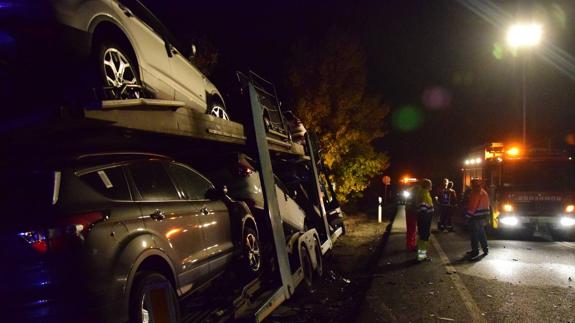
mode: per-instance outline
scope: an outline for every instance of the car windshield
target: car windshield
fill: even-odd
[[[575,165],[571,162],[529,162],[524,162],[510,163],[503,166],[502,173],[502,183],[504,187],[516,189],[541,191],[546,190],[556,190],[560,191],[567,190],[575,190]]]

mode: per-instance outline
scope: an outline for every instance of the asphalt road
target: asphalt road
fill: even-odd
[[[462,258],[470,248],[467,233],[460,227],[455,233],[432,232],[430,252],[431,261],[420,263],[415,262],[415,253],[405,251],[405,234],[400,232],[391,234],[382,254],[370,272],[371,283],[359,310],[358,322],[527,322],[575,322],[575,242],[554,242],[541,237],[524,241],[520,240],[490,239],[490,254],[478,261],[471,262]]]

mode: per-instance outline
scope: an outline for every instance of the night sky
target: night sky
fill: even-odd
[[[390,133],[376,144],[379,150],[390,152],[392,167],[387,172],[396,178],[404,173],[433,178],[457,175],[466,152],[472,147],[490,141],[521,142],[521,75],[523,61],[526,57],[528,133],[529,142],[541,146],[550,142],[556,147],[565,148],[565,136],[575,131],[575,78],[575,71],[565,64],[555,68],[541,58],[542,49],[552,45],[563,50],[567,61],[573,62],[575,53],[575,5],[574,1],[500,2],[480,2],[501,11],[493,10],[497,15],[481,17],[466,5],[469,1],[345,1],[220,1],[189,2],[174,1],[174,5],[164,8],[169,27],[182,30],[189,37],[205,37],[218,49],[220,56],[219,64],[210,79],[224,92],[231,86],[234,70],[253,70],[277,84],[280,95],[290,93],[286,78],[294,41],[319,39],[329,30],[351,31],[361,39],[367,54],[369,90],[382,96],[393,111],[384,126]],[[514,57],[505,47],[505,26],[519,18],[537,17],[544,23],[545,43],[527,56],[523,51]],[[401,131],[393,121],[402,110],[420,114],[420,124],[412,129]],[[502,24],[492,23],[499,16],[505,17]],[[495,46],[497,42],[502,45],[498,53]],[[241,112],[229,107],[233,115]]]

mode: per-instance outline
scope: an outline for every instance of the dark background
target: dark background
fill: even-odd
[[[555,148],[570,149],[564,140],[568,134],[575,132],[575,108],[575,80],[566,75],[575,74],[569,67],[554,67],[540,59],[541,47],[527,56],[522,51],[516,58],[505,51],[503,58],[497,59],[493,53],[495,42],[505,45],[505,27],[516,19],[543,19],[545,48],[552,44],[564,50],[571,62],[575,53],[574,23],[575,19],[575,3],[571,1],[519,1],[479,2],[499,9],[508,16],[497,26],[490,22],[492,17],[482,17],[471,11],[466,1],[300,1],[203,1],[199,2],[171,1],[145,0],[146,4],[160,13],[160,17],[169,27],[183,32],[184,38],[205,37],[219,52],[219,63],[210,78],[224,93],[233,84],[233,71],[252,69],[275,83],[281,96],[290,92],[287,76],[293,44],[301,39],[320,39],[330,30],[350,31],[360,37],[367,55],[369,91],[382,95],[393,111],[384,126],[390,133],[376,144],[377,149],[389,152],[392,167],[387,171],[394,181],[402,174],[432,178],[457,177],[463,160],[470,147],[493,141],[506,142],[521,142],[521,83],[522,61],[526,59],[528,132],[529,144],[546,147],[550,142]],[[418,128],[402,132],[392,124],[392,116],[408,104],[421,113],[422,121]],[[450,98],[449,103],[437,109],[428,108],[421,100],[425,90],[438,87]],[[232,116],[241,112],[230,107]],[[557,16],[558,7],[563,18]]]

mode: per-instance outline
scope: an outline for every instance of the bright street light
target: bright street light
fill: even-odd
[[[540,42],[542,37],[543,31],[542,25],[535,23],[524,24],[518,23],[510,27],[507,33],[507,42],[512,48],[527,47],[532,47],[538,45]]]

